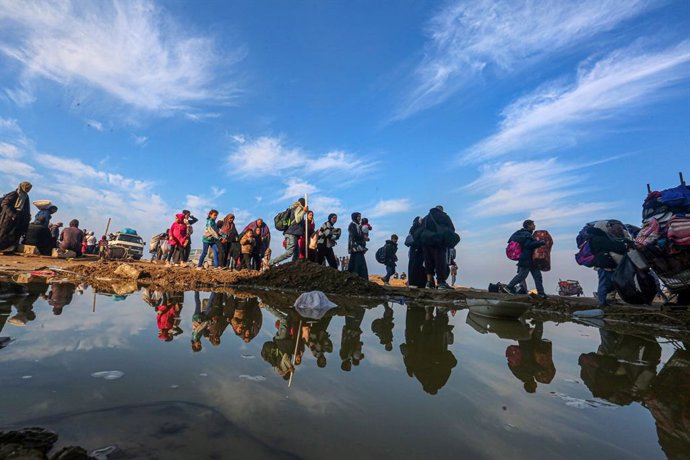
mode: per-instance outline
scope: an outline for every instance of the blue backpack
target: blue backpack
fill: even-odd
[[[690,187],[683,184],[679,186],[661,191],[661,195],[658,200],[664,205],[674,208],[686,208],[690,207]]]

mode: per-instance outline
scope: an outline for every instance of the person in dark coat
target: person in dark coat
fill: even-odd
[[[391,239],[386,241],[384,246],[383,255],[384,264],[386,268],[386,274],[383,279],[385,285],[389,285],[390,278],[396,273],[396,263],[398,259],[396,254],[397,252],[397,248],[398,236],[394,234],[391,237]]]
[[[304,220],[308,211],[306,206],[306,202],[304,198],[299,198],[290,208],[290,220],[291,224],[284,232],[286,243],[286,252],[272,260],[270,264],[271,266],[276,265],[285,260],[291,257],[293,262],[299,259],[298,238],[304,234],[305,228]]]
[[[337,215],[333,213],[328,215],[328,220],[320,227],[317,245],[317,263],[322,264],[327,261],[330,267],[337,269],[338,263],[333,249],[341,235],[341,229],[333,227],[337,221]]]
[[[613,220],[608,221],[598,221],[589,231],[589,244],[594,258],[593,267],[598,271],[598,287],[597,294],[598,306],[602,308],[607,306],[607,295],[612,289],[612,281],[613,273],[618,264],[612,255],[618,254],[621,258],[633,244],[631,240],[625,238],[626,230],[621,222]]]
[[[64,229],[60,237],[60,248],[64,250],[71,250],[75,252],[79,258],[82,254],[82,244],[84,237],[83,231],[79,229],[79,221],[75,219],[69,222],[69,227]]]
[[[252,265],[255,270],[260,270],[262,261],[266,251],[270,246],[271,236],[269,226],[264,222],[262,218],[259,218],[247,225],[243,231],[243,233],[250,228],[254,233],[254,237],[256,241],[256,244],[252,253]]]
[[[422,242],[424,257],[424,264],[426,271],[427,279],[426,288],[434,288],[434,274],[436,277],[436,287],[439,289],[452,289],[446,282],[449,275],[448,246],[443,236],[446,231],[455,232],[455,228],[453,223],[449,216],[444,212],[443,207],[439,205],[431,209],[426,217],[422,220],[420,236]]]
[[[34,222],[30,224],[27,230],[24,242],[25,245],[35,246],[42,255],[51,255],[54,244],[50,229],[45,224],[44,217],[40,215]]]
[[[16,190],[8,193],[4,196],[0,202],[0,250],[14,250],[21,237],[25,235],[29,225],[31,217],[30,210],[30,200],[28,194],[32,186],[29,182],[23,181]]]
[[[517,265],[518,269],[517,274],[507,285],[502,286],[503,291],[515,295],[515,286],[524,282],[529,274],[531,274],[536,286],[537,292],[540,297],[545,298],[546,295],[544,291],[542,275],[540,270],[534,267],[532,260],[532,256],[535,249],[544,245],[547,242],[535,240],[532,235],[536,227],[534,221],[528,219],[523,222],[523,227],[515,232],[509,237],[509,242],[515,241],[520,244],[521,252]]]
[[[422,246],[419,237],[419,231],[421,227],[421,217],[415,217],[404,245],[409,246],[408,261],[408,274],[409,272],[408,286],[420,288],[424,288],[426,284],[426,271],[424,267],[424,258]]]
[[[357,274],[362,278],[368,280],[368,270],[365,255],[367,249],[361,225],[361,213],[357,212],[351,214],[351,218],[352,220],[348,227],[348,252],[350,255],[348,266],[348,271]]]

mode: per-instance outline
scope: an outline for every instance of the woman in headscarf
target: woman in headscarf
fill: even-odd
[[[308,211],[306,215],[307,221],[308,236],[310,241],[315,233],[315,223],[313,211]],[[309,242],[307,240],[304,234],[299,237],[298,242],[299,252],[299,259],[305,259],[308,246]],[[308,260],[315,262],[317,261],[317,249],[309,249],[308,256]]]
[[[348,267],[348,271],[356,274],[363,278],[368,280],[368,271],[365,257],[364,255],[367,250],[363,232],[362,233],[361,220],[361,213],[356,212],[351,214],[351,218],[352,220],[348,227],[348,252],[350,256]]]
[[[254,231],[254,236],[256,243],[252,253],[252,265],[254,269],[259,270],[262,268],[262,259],[264,258],[266,251],[270,247],[271,235],[269,227],[263,220],[262,218],[259,218],[250,223],[245,227],[244,231],[250,229]]]
[[[333,227],[337,221],[337,215],[333,213],[328,215],[328,220],[319,228],[318,244],[317,248],[318,258],[317,262],[322,265],[325,259],[331,268],[337,269],[338,263],[334,253],[334,248],[341,234],[341,229]]]
[[[21,183],[16,190],[8,193],[3,197],[0,203],[0,250],[13,250],[18,243],[20,238],[26,233],[31,219],[30,210],[30,200],[28,194],[32,187],[30,183],[25,181]]]
[[[405,241],[405,245],[409,247],[408,264],[408,272],[409,276],[408,281],[408,286],[413,287],[424,288],[426,283],[426,271],[424,267],[424,254],[419,236],[422,229],[421,220],[419,216],[414,219],[408,235]]]
[[[228,213],[223,220],[220,229],[220,244],[222,248],[222,252],[223,256],[220,262],[221,267],[235,268],[232,262],[237,260],[241,254],[239,242],[239,235],[234,222],[235,218],[234,214]]]

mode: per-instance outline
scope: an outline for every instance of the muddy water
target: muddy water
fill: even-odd
[[[321,320],[306,320],[292,311],[277,309],[250,295],[235,296],[204,293],[141,293],[124,297],[94,296],[88,288],[81,293],[70,286],[38,286],[16,296],[5,292],[0,299],[0,337],[11,337],[14,341],[0,350],[0,429],[41,425],[59,432],[61,444],[79,444],[90,450],[116,445],[119,451],[111,458],[351,458],[686,458],[690,449],[690,355],[682,346],[649,336],[623,336],[587,325],[496,321],[439,308],[421,308],[392,303],[368,309],[335,310]]]

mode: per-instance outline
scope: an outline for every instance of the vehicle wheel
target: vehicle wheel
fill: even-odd
[[[140,255],[136,255],[132,256],[133,260],[137,260],[137,261],[141,259],[143,257]]]

